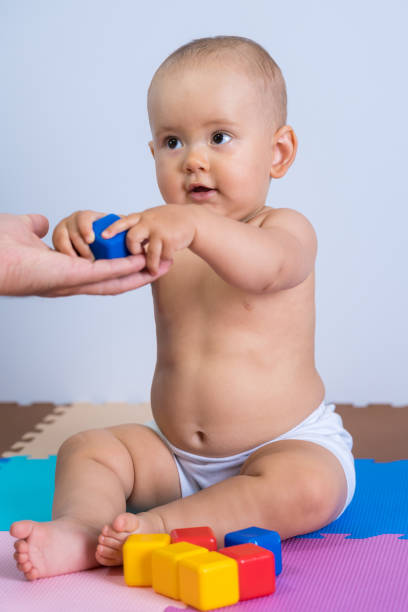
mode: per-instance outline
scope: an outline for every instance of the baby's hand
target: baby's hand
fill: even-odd
[[[117,220],[102,233],[102,238],[110,238],[120,232],[127,230],[126,245],[131,254],[138,254],[146,252],[146,266],[151,274],[156,274],[161,260],[172,260],[176,251],[186,248],[192,243],[196,230],[196,217],[195,213],[196,207],[192,205],[169,204],[146,210],[140,213],[134,213]],[[144,248],[147,243],[147,249]]]
[[[61,221],[54,230],[52,239],[55,249],[65,254],[76,257],[80,256],[92,261],[95,259],[88,245],[94,241],[95,237],[92,227],[92,223],[106,214],[88,210],[76,212]]]

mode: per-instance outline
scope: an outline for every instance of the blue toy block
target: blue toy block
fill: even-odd
[[[121,232],[108,239],[103,238],[101,235],[104,230],[121,217],[114,214],[109,214],[93,222],[93,229],[95,236],[95,240],[89,246],[96,260],[99,259],[109,259],[125,257],[130,254],[130,253],[126,246],[126,231]]]
[[[253,526],[245,529],[229,533],[225,535],[224,542],[225,547],[248,543],[252,543],[269,550],[274,554],[275,560],[275,571],[277,576],[282,572],[281,538],[277,532]]]

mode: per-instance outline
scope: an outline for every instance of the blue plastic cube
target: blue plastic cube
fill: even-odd
[[[89,246],[96,260],[99,259],[109,259],[125,257],[130,254],[130,253],[126,245],[126,237],[127,231],[121,232],[109,239],[102,238],[101,234],[105,229],[121,217],[114,214],[109,214],[93,222],[93,229],[95,236],[95,240]]]
[[[281,539],[278,532],[256,527],[250,527],[245,529],[229,533],[225,535],[224,542],[225,547],[248,543],[252,543],[269,550],[274,554],[275,560],[275,569],[276,575],[280,574],[282,570]]]

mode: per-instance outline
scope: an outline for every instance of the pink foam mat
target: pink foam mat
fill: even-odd
[[[283,570],[277,581],[277,589],[275,595],[240,603],[224,609],[239,612],[258,612],[270,610],[297,612],[306,610],[338,612],[400,610],[408,610],[408,540],[398,539],[398,535],[382,535],[364,539],[347,539],[342,535],[326,535],[321,539],[305,539],[291,540],[283,543]],[[5,532],[0,532],[0,609],[9,611],[52,612],[92,611],[105,612],[115,610],[122,612],[172,612],[187,608],[180,602],[176,602],[159,595],[149,588],[130,588],[124,585],[122,570],[118,568],[109,569],[104,568],[39,580],[32,583],[25,581],[15,567],[13,556],[13,539]]]

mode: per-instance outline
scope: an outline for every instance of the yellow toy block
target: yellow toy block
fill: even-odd
[[[239,601],[239,590],[238,565],[235,560],[217,552],[212,551],[204,554],[181,560],[179,564],[180,596],[182,602],[204,611],[224,606],[233,605]]]
[[[179,574],[178,570],[180,561],[189,558],[202,555],[209,552],[206,548],[186,542],[179,542],[153,551],[152,558],[152,585],[154,590],[163,595],[176,599],[180,599]]]
[[[126,540],[123,547],[123,555],[124,577],[125,581],[128,586],[152,586],[152,552],[157,549],[166,546],[170,544],[170,536],[167,534],[132,534]]]

